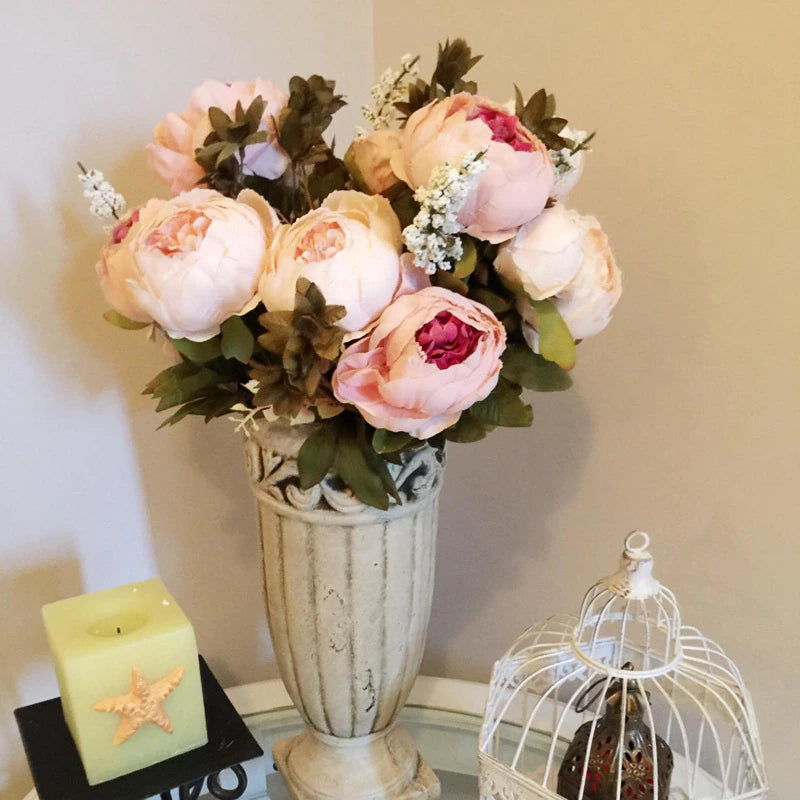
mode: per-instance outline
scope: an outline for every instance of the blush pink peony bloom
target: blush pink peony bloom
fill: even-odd
[[[245,313],[257,304],[255,293],[273,230],[279,225],[275,213],[261,197],[246,189],[236,201],[210,189],[195,189],[168,200],[152,199],[113,229],[111,241],[102,251],[97,271],[104,295],[113,308],[130,319],[142,322],[155,322],[172,337],[203,341],[217,334],[221,323],[231,316]]]
[[[374,194],[383,193],[400,182],[391,167],[390,161],[393,153],[399,149],[402,135],[400,131],[384,129],[378,129],[353,142],[345,156],[345,163],[360,185]]]
[[[330,194],[320,208],[313,210],[290,225],[281,226],[272,243],[266,267],[259,283],[259,295],[269,311],[293,310],[297,278],[304,277],[318,286],[329,305],[344,305],[348,314],[337,324],[350,334],[363,333],[396,297],[430,284],[423,271],[415,267],[410,253],[401,258],[400,223],[387,200],[379,195],[371,196],[355,191],[338,191]]]
[[[545,145],[521,124],[516,116],[485,98],[467,93],[460,93],[439,101],[433,102],[412,114],[404,130],[400,149],[391,155],[391,165],[394,172],[414,189],[427,184],[434,168],[446,162],[457,166],[468,152],[485,150],[488,168],[480,177],[459,214],[459,221],[470,235],[495,243],[507,240],[515,235],[518,229],[541,213],[554,186],[555,172]]]
[[[195,161],[195,151],[203,146],[204,140],[211,131],[208,113],[209,107],[219,107],[232,117],[238,100],[246,110],[255,97],[260,95],[266,104],[260,128],[270,134],[267,142],[250,145],[245,150],[245,172],[269,179],[280,177],[288,166],[288,157],[278,143],[276,125],[281,113],[288,101],[287,95],[269,82],[259,78],[252,82],[240,81],[229,84],[214,80],[207,80],[192,92],[189,105],[180,114],[170,113],[153,131],[154,141],[147,146],[150,167],[168,184],[172,193],[177,194],[195,187],[205,172]]]
[[[449,290],[431,287],[397,299],[384,311],[372,333],[344,350],[333,377],[333,389],[338,401],[354,405],[368,422],[376,427],[397,432],[406,432],[420,439],[431,437],[457,422],[462,412],[486,397],[496,386],[502,364],[500,357],[505,348],[506,336],[503,326],[488,308]]]

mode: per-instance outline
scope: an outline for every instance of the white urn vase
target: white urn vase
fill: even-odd
[[[395,723],[418,673],[424,649],[432,599],[438,507],[443,470],[443,453],[427,446],[407,456],[403,464],[392,468],[403,503],[382,511],[361,504],[334,474],[307,492],[299,488],[297,454],[313,426],[259,425],[245,444],[247,468],[258,504],[268,621],[281,675],[292,700],[308,726],[301,735],[276,743],[272,753],[294,800],[420,800],[440,797],[439,781],[421,758],[408,731]]]

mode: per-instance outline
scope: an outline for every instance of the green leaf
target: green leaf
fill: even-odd
[[[547,99],[546,89],[542,88],[533,94],[525,107],[524,112],[532,120],[539,121],[544,115]]]
[[[201,342],[197,342],[183,338],[170,340],[176,348],[184,357],[197,364],[203,364],[216,358],[221,355],[220,337],[217,336]]]
[[[155,411],[159,411],[194,400],[201,396],[209,389],[218,385],[223,380],[217,373],[204,367],[202,367],[190,375],[182,375],[176,371],[171,378],[157,387],[151,393],[160,400]]]
[[[392,453],[407,449],[414,448],[421,446],[422,442],[409,434],[402,432],[394,432],[383,429],[377,429],[373,435],[372,440],[372,447],[379,453]]]
[[[463,296],[467,295],[468,289],[467,285],[462,281],[457,278],[450,272],[439,269],[431,278],[433,285],[453,291]]]
[[[545,392],[567,390],[572,384],[572,379],[569,374],[555,363],[532,351],[527,345],[519,343],[510,343],[502,355],[503,366],[501,376],[528,389]]]
[[[524,98],[521,91],[518,86],[514,83],[515,97],[515,113],[517,117],[521,118],[524,112],[525,104]]]
[[[500,314],[509,310],[512,306],[512,302],[493,291],[481,287],[477,287],[470,290],[470,298],[484,305],[496,314]]]
[[[107,311],[102,315],[105,320],[111,324],[122,329],[129,330],[139,330],[147,327],[152,323],[134,321],[112,309]]]
[[[257,95],[249,106],[245,115],[249,130],[253,132],[257,131],[260,125],[266,105],[261,95]]]
[[[420,208],[419,202],[415,200],[412,189],[403,183],[396,186],[389,190],[388,195],[393,210],[400,221],[401,229],[406,227],[412,223]]]
[[[217,156],[215,166],[220,167],[221,163],[232,156],[239,150],[239,143],[226,143]]]
[[[298,468],[301,489],[307,490],[322,481],[333,466],[337,445],[337,426],[333,424],[324,424],[312,433],[303,444],[298,455]]]
[[[576,358],[576,349],[573,337],[555,305],[550,300],[531,301],[536,313],[536,328],[539,334],[539,344],[542,356],[549,361],[554,362],[564,369],[569,370],[574,366]]]
[[[196,413],[194,409],[204,401],[201,397],[197,399],[187,403],[182,406],[176,411],[168,417],[158,426],[157,431],[167,426],[172,426],[190,414]]]
[[[520,399],[521,387],[515,385],[502,377],[492,392],[486,399],[473,405],[469,410],[470,415],[476,419],[489,425],[509,427],[527,427],[532,424],[533,414],[531,406],[526,404]]]
[[[224,357],[230,359],[235,359],[246,364],[252,356],[255,344],[255,338],[240,316],[232,316],[221,325],[221,352]]]
[[[367,462],[375,473],[379,476],[384,489],[398,504],[402,504],[402,499],[398,491],[394,480],[383,456],[379,454],[366,442],[363,450]]]
[[[449,40],[439,46],[437,62],[432,81],[433,85],[437,83],[448,93],[456,89],[468,71],[480,60],[483,56],[472,56],[471,49],[464,39],[456,38],[451,44]]]
[[[474,271],[477,261],[477,250],[473,239],[468,236],[462,236],[461,239],[463,250],[462,258],[454,265],[453,274],[456,278],[461,279],[468,277]]]
[[[355,437],[351,435],[339,436],[337,444],[334,465],[335,470],[344,482],[350,487],[357,498],[362,502],[370,506],[383,510],[387,510],[389,506],[389,498],[383,481],[370,465],[367,460],[364,450]]]
[[[221,108],[212,106],[208,111],[209,121],[212,128],[220,138],[224,138],[232,122],[231,118]]]
[[[447,440],[458,443],[471,443],[484,439],[494,426],[486,424],[473,416],[467,411],[461,415],[457,423],[444,431],[444,435]]]

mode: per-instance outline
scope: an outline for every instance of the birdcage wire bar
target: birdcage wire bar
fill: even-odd
[[[653,762],[652,781],[641,796],[653,800],[759,800],[767,797],[767,781],[754,711],[740,672],[718,643],[704,637],[697,628],[682,624],[676,596],[653,577],[648,535],[637,532],[628,536],[620,570],[595,584],[585,595],[578,615],[560,614],[527,629],[495,665],[479,747],[482,799],[487,800],[526,800],[530,798],[560,799],[555,783],[564,754],[578,728],[589,722],[586,750],[580,759],[580,785],[577,800],[588,800],[588,787],[597,743],[595,735],[603,717],[603,700],[615,680],[622,688],[618,727],[623,739],[629,695],[648,699],[641,703]],[[669,796],[660,796],[659,779],[659,738],[666,742],[674,760]],[[616,800],[634,800],[622,769],[627,743],[622,741],[615,755]],[[576,703],[593,686],[599,698],[578,710]]]

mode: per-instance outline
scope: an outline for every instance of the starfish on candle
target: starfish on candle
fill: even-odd
[[[185,671],[183,667],[174,668],[168,675],[150,685],[141,669],[133,666],[130,692],[123,695],[102,699],[93,707],[97,711],[121,714],[121,719],[113,739],[113,745],[119,745],[125,742],[146,722],[154,723],[168,733],[173,731],[171,722],[161,704],[181,682]]]

